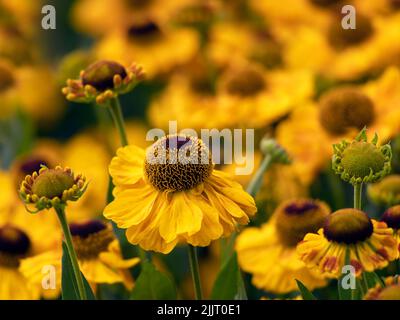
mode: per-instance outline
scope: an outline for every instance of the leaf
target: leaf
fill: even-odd
[[[78,288],[74,274],[72,263],[69,256],[67,247],[64,241],[62,244],[63,251],[62,260],[62,300],[81,300],[78,292]],[[87,297],[88,300],[95,300],[95,297],[93,293],[89,284],[83,274],[82,275],[84,284]]]
[[[295,278],[298,287],[303,299],[306,300],[317,300],[317,299],[308,289],[302,282],[296,279]]]
[[[239,281],[243,281],[238,264],[237,259],[237,255],[235,251],[230,257],[224,264],[220,271],[214,284],[213,289],[211,295],[211,299],[216,300],[220,300],[247,299],[246,293],[241,289],[245,286]]]
[[[142,263],[142,270],[137,280],[134,288],[129,299],[134,300],[175,300],[177,296],[176,288],[172,280],[166,275],[156,269],[152,263],[146,261]]]

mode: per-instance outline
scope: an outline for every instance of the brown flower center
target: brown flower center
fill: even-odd
[[[355,209],[342,209],[335,212],[329,216],[325,223],[324,228],[324,235],[328,240],[340,243],[350,244],[354,244],[360,241],[363,241],[370,237],[373,231],[373,226],[371,221],[367,215],[363,211]]]
[[[19,260],[24,257],[28,253],[31,246],[31,242],[27,234],[18,228],[10,225],[6,225],[0,228],[0,265],[6,267],[15,268],[19,266]]]
[[[370,98],[364,94],[353,88],[339,88],[330,91],[323,96],[322,97],[320,103],[320,123],[326,130],[332,134],[342,134],[351,128],[361,129],[365,126],[367,126],[372,123],[375,117],[374,106]]]
[[[13,86],[14,82],[14,78],[12,72],[9,68],[7,68],[4,66],[0,65],[0,92],[6,91],[8,89]]]
[[[229,94],[245,97],[255,95],[261,92],[266,86],[266,84],[263,75],[258,71],[251,69],[245,69],[237,72],[231,75],[228,78],[226,85],[226,89]]]
[[[383,221],[388,225],[388,227],[395,229],[400,229],[400,205],[396,205],[386,210],[381,219]]]
[[[328,35],[330,42],[334,47],[339,49],[359,44],[365,41],[370,38],[374,31],[373,26],[369,18],[360,14],[357,14],[356,21],[356,29],[343,29],[341,22],[342,17],[340,15],[340,19],[335,19],[332,23]]]
[[[97,258],[100,253],[106,251],[109,245],[115,238],[115,237],[110,226],[98,220],[92,220],[82,223],[74,223],[70,224],[70,230],[73,238],[73,242],[78,258],[83,260],[88,259],[92,259]]]
[[[304,237],[308,233],[313,233],[318,231],[318,229],[322,227],[325,220],[331,211],[326,204],[317,200],[307,199],[299,199],[285,202],[276,209],[274,216],[276,219],[276,226],[280,240],[286,245],[290,247],[296,246]]]
[[[161,35],[161,30],[159,26],[153,21],[144,21],[142,22],[133,24],[129,27],[127,31],[128,37],[138,40],[147,40],[152,39]]]
[[[205,144],[198,138],[180,135],[173,135],[164,137],[156,142],[148,149],[145,162],[144,169],[147,180],[157,189],[161,191],[178,191],[189,190],[197,186],[206,180],[210,176],[213,169],[211,154]]]
[[[120,75],[123,80],[127,75],[125,68],[121,65],[113,61],[101,60],[91,65],[83,71],[82,81],[83,85],[91,85],[99,91],[104,91],[108,89],[112,89],[114,86],[114,75]]]

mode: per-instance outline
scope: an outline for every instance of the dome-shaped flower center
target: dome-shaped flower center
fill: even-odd
[[[31,242],[27,234],[18,228],[10,225],[6,225],[0,228],[0,265],[8,267],[18,267],[20,258],[25,256],[28,253],[31,246]]]
[[[210,176],[213,169],[211,154],[208,148],[200,139],[193,137],[181,135],[170,135],[160,139],[156,142],[148,149],[145,162],[144,169],[147,180],[157,189],[161,191],[178,191],[189,190],[197,186],[203,182]]]
[[[316,232],[322,227],[324,222],[330,211],[326,204],[317,200],[307,199],[300,199],[286,202],[279,206],[274,213],[279,239],[286,245],[292,247],[297,245],[304,237],[307,233]]]
[[[395,229],[400,229],[400,205],[396,205],[386,210],[381,219],[383,221],[388,225],[388,227]]]
[[[32,193],[38,196],[39,198],[44,197],[50,199],[57,197],[61,197],[64,191],[70,189],[74,184],[74,180],[73,175],[60,169],[48,169],[41,172],[35,180],[32,186]]]
[[[70,230],[73,238],[73,242],[77,255],[79,259],[91,259],[95,258],[102,252],[106,251],[109,245],[115,238],[115,237],[110,226],[98,220],[92,220],[82,223],[74,223],[70,224]]]
[[[350,244],[354,244],[360,241],[363,241],[370,237],[373,231],[373,226],[371,221],[367,215],[363,211],[355,209],[342,209],[335,212],[329,216],[325,222],[324,229],[324,234],[327,239],[334,242]]]
[[[372,123],[375,117],[374,107],[373,103],[369,97],[355,89],[351,88],[339,88],[330,91],[321,98],[320,109],[320,121],[323,127],[329,132],[333,134],[342,134],[351,128],[361,129],[366,126]]]
[[[102,60],[94,63],[84,70],[82,77],[82,81],[83,85],[90,85],[100,91],[104,91],[107,89],[111,89],[115,86],[113,80],[115,75],[119,75],[123,80],[127,75],[125,68],[121,65],[115,62],[111,61]]]
[[[4,66],[0,65],[0,92],[6,91],[8,89],[14,84],[14,78],[11,70],[10,70]]]
[[[373,144],[361,141],[354,141],[343,151],[342,164],[345,172],[349,174],[350,176],[358,178],[363,178],[369,176],[371,172],[374,174],[380,171],[384,168],[385,162],[385,157],[377,147]]]
[[[229,94],[245,97],[255,95],[261,92],[266,86],[266,84],[263,75],[258,71],[251,69],[244,69],[230,75],[228,78],[226,85],[226,89]]]
[[[360,14],[357,14],[356,21],[356,29],[343,29],[341,22],[342,16],[340,16],[340,20],[336,19],[332,22],[329,32],[328,36],[331,44],[338,49],[350,46],[359,44],[367,40],[372,35],[374,31],[373,26],[369,18]]]
[[[146,40],[151,39],[160,35],[161,35],[161,30],[159,26],[153,21],[148,20],[150,21],[144,21],[139,23],[135,23],[129,26],[127,30],[128,37],[130,37],[137,40]]]

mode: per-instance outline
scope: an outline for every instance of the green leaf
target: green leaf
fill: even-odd
[[[298,287],[303,299],[306,300],[317,300],[317,299],[308,289],[302,282],[296,279],[295,278]]]
[[[72,263],[69,256],[66,244],[63,241],[62,246],[63,250],[62,259],[62,300],[81,300],[78,292],[78,288],[74,274]],[[84,284],[88,300],[95,300],[95,297],[93,293],[89,284],[85,278],[83,274],[82,275]]]
[[[176,288],[172,280],[166,275],[156,269],[152,263],[146,261],[142,263],[142,270],[136,282],[135,287],[133,290],[130,298],[133,300],[175,300],[177,296]]]
[[[244,287],[239,281],[243,281],[241,276],[240,271],[237,260],[237,255],[235,251],[230,257],[224,264],[220,271],[214,284],[213,289],[211,295],[211,299],[216,300],[220,300],[247,299],[246,295],[247,294],[240,289]]]

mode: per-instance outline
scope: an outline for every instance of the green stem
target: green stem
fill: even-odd
[[[119,133],[121,144],[122,147],[126,146],[129,144],[126,132],[124,119],[120,103],[118,98],[114,98],[110,100],[110,108],[109,108],[114,124],[117,129]],[[142,262],[144,262],[148,260],[146,252],[138,246],[138,250],[140,258],[141,258]]]
[[[128,141],[125,128],[123,115],[122,112],[120,104],[118,98],[114,98],[110,100],[110,111],[114,124],[117,129],[118,130],[122,146],[126,146],[128,145]]]
[[[201,285],[199,269],[196,248],[191,245],[188,245],[189,258],[190,268],[191,270],[194,287],[195,295],[196,300],[201,300],[203,299]]]
[[[263,178],[265,172],[269,167],[272,163],[272,159],[271,155],[266,155],[256,173],[250,182],[246,190],[251,196],[255,197],[257,193],[261,187]]]
[[[355,184],[354,187],[354,208],[357,209],[361,210],[361,206],[362,192],[362,183],[358,184]]]
[[[85,289],[82,275],[80,270],[76,253],[73,246],[72,237],[66,218],[64,206],[56,206],[55,209],[61,226],[64,234],[65,241],[68,251],[69,256],[71,261],[73,270],[78,288],[79,294],[81,300],[87,300],[86,290]]]

